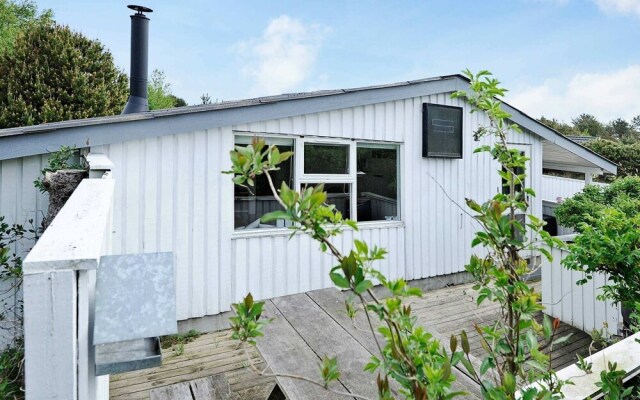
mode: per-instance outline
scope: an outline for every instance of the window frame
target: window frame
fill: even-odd
[[[531,168],[532,162],[531,155],[532,157],[532,145],[528,144],[512,143],[507,143],[507,146],[512,149],[517,149],[523,156],[530,158],[525,163],[525,168],[526,176],[524,181],[522,184],[522,188],[527,188],[527,181],[532,182]],[[531,203],[530,202],[531,198],[532,197],[522,191],[525,201],[529,202],[529,208],[527,212],[516,210],[515,215],[523,217],[523,223],[527,235],[531,238],[532,230],[526,224],[530,222],[528,216],[529,213],[533,212]],[[500,181],[499,193],[507,195],[509,193],[504,193],[503,189],[505,188],[503,178],[499,177]],[[510,210],[505,210],[504,215],[508,214]]]
[[[403,186],[402,177],[402,168],[401,161],[403,158],[403,147],[401,143],[389,142],[364,141],[355,141],[356,155],[356,187],[354,188],[356,207],[357,209],[357,148],[359,147],[369,148],[392,149],[396,149],[396,174],[397,180],[396,184],[397,220],[384,220],[362,221],[355,220],[359,224],[370,224],[385,223],[385,224],[401,222],[403,221],[402,210],[402,194],[401,190]]]
[[[333,183],[350,185],[350,197],[349,201],[350,213],[350,218],[362,226],[391,225],[403,224],[402,207],[402,171],[403,147],[402,143],[352,139],[320,137],[307,137],[301,135],[233,130],[233,144],[242,143],[236,139],[239,137],[251,138],[255,136],[261,137],[267,140],[292,140],[294,152],[293,163],[293,188],[298,191],[304,184]],[[359,147],[396,149],[397,185],[396,189],[397,203],[397,220],[357,221],[357,150]],[[349,149],[349,174],[304,174],[304,144],[335,145],[346,145]],[[237,229],[233,227],[233,236],[241,237],[246,236],[257,236],[273,234],[290,234],[288,227]],[[233,190],[230,196],[234,196]]]

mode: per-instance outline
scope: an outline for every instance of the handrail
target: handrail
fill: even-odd
[[[24,260],[24,275],[41,272],[61,270],[95,270],[97,266],[97,261],[103,253],[104,235],[108,225],[116,181],[108,179],[84,179],[78,187]]]
[[[608,363],[617,363],[617,370],[626,370],[625,382],[634,377],[640,373],[640,333],[635,334],[600,351],[586,358],[584,362],[592,364],[590,373],[588,373],[580,369],[577,364],[573,364],[557,372],[557,378],[560,380],[570,380],[572,384],[563,386],[561,391],[567,399],[573,399],[577,400],[591,398],[596,399],[603,396],[601,388],[596,385],[600,380],[600,372],[608,370]],[[535,385],[544,386],[540,381],[526,387],[530,387]]]

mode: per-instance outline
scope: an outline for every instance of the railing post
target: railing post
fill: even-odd
[[[108,376],[96,378],[93,339],[93,320],[96,270],[101,256],[108,252],[108,237],[110,232],[111,212],[115,182],[110,179],[84,179],[24,260],[25,372],[26,400],[52,399],[69,400],[108,399]],[[103,161],[96,170],[90,168],[90,176],[110,177]]]
[[[77,326],[77,280],[76,271],[69,270],[27,273],[29,263],[25,262],[25,273],[23,282],[24,298],[25,374],[26,400],[53,399],[62,399],[77,400],[77,344],[76,340]]]

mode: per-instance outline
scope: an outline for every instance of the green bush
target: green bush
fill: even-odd
[[[583,191],[566,200],[555,209],[555,215],[560,225],[573,228],[580,232],[583,230],[582,224],[590,221],[600,215],[603,210],[613,208],[621,211],[624,215],[631,216],[640,213],[640,177],[634,176],[629,176],[624,178],[616,180],[608,186],[600,186],[590,185],[585,187]]]
[[[594,216],[587,215],[580,228],[581,232],[570,247],[570,253],[563,261],[563,265],[570,269],[585,272],[585,278],[577,283],[583,284],[590,280],[595,272],[608,274],[611,283],[603,286],[603,298],[608,298],[621,303],[630,309],[640,310],[640,213],[630,215],[616,208],[607,208],[600,211]]]

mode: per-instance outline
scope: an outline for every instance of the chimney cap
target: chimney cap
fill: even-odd
[[[138,14],[141,14],[145,12],[149,13],[153,12],[153,10],[147,7],[138,5],[128,5],[127,7],[132,10],[137,11]]]

